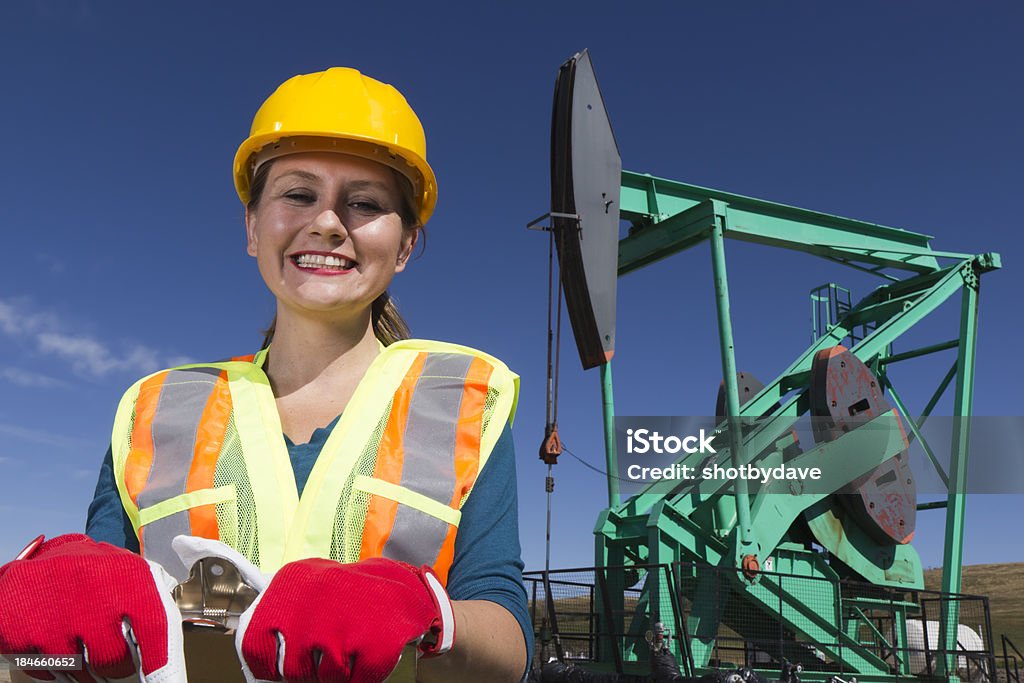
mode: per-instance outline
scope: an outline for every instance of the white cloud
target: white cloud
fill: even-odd
[[[10,304],[0,300],[0,327],[7,335],[17,335],[23,333],[23,322],[14,307]]]
[[[161,367],[174,364],[161,360],[161,355],[155,350],[139,344],[115,349],[97,338],[84,334],[67,332],[66,328],[54,314],[39,310],[25,301],[9,300],[0,300],[0,332],[9,336],[27,340],[41,353],[59,358],[69,363],[74,371],[80,374],[100,377],[116,371],[137,374],[153,372]],[[27,386],[31,378],[37,379],[43,376],[10,367],[8,372],[0,371],[0,378]]]
[[[71,450],[78,450],[95,446],[87,440],[64,436],[48,431],[32,429],[10,424],[0,423],[0,433],[20,440],[43,445]],[[11,457],[5,460],[10,461]]]
[[[67,383],[59,379],[45,375],[13,367],[0,367],[0,379],[19,386],[31,388],[56,388],[67,386]]]
[[[51,353],[69,362],[75,371],[96,376],[103,376],[114,370],[122,371],[150,372],[159,368],[160,364],[156,351],[138,345],[121,354],[116,354],[101,342],[91,337],[50,332],[37,335],[38,348],[45,353]]]
[[[20,302],[16,300],[0,300],[0,330],[11,336],[20,336],[31,335],[46,329],[55,329],[58,325],[56,317],[51,314],[35,310],[30,310],[30,305],[25,302]]]

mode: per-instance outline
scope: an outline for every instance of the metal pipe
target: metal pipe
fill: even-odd
[[[621,502],[618,474],[617,453],[615,438],[615,418],[611,362],[609,361],[600,367],[606,458],[606,465],[609,507],[618,507]]]
[[[918,423],[918,427],[922,428],[926,420],[931,414],[932,411],[938,403],[948,386],[956,375],[958,362],[956,360],[951,366],[949,370],[936,390],[921,414],[921,418]]]
[[[545,566],[543,577],[547,614],[552,631],[556,649],[557,657],[560,662],[564,658],[561,644],[556,612],[550,584],[551,509],[554,480],[552,474],[552,465],[548,463],[548,472],[545,481],[547,500],[546,538],[545,557]]]
[[[547,475],[545,479],[546,499],[547,504],[546,527],[545,560],[545,579],[550,571],[551,522],[551,511],[552,495],[554,487],[554,480],[552,474],[552,465],[548,464]]]
[[[908,445],[915,438],[920,442],[921,446],[935,469],[943,484],[948,490],[948,478],[932,449],[921,432],[919,426],[907,410],[905,405],[889,379],[883,375],[879,376],[883,383],[888,389],[891,397],[897,408],[904,417],[906,422],[913,435],[908,440]]]
[[[739,419],[740,407],[734,344],[731,323],[724,241],[723,217],[718,217],[710,235],[715,293],[722,363],[726,393],[726,406],[728,419],[731,457],[733,464],[737,468],[745,464],[742,452],[742,438]],[[754,553],[750,515],[750,506],[746,480],[741,477],[734,481],[735,488],[738,528],[738,560],[744,555]]]
[[[878,359],[878,364],[885,364],[897,362],[957,347],[960,343],[959,338],[945,342],[924,347],[918,349],[884,357]]]

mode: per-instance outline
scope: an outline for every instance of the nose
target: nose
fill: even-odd
[[[326,209],[317,216],[310,224],[308,230],[310,234],[317,235],[338,243],[344,242],[348,236],[348,232],[343,222],[337,213],[331,209]]]

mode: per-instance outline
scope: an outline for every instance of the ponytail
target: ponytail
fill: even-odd
[[[371,309],[373,329],[375,336],[384,346],[388,346],[397,341],[411,338],[411,331],[390,296],[385,290],[373,303]]]

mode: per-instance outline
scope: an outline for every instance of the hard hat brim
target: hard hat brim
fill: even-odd
[[[386,154],[400,159],[417,172],[418,178],[410,177],[407,170],[382,158],[376,158],[340,144],[336,150],[330,145],[324,145],[323,151],[336,151],[371,159],[392,167],[407,176],[417,190],[418,217],[420,225],[425,225],[433,213],[437,199],[437,188],[436,177],[426,160],[408,148],[390,148],[373,138],[351,134],[327,134],[321,131],[288,131],[287,135],[269,133],[252,136],[244,141],[237,150],[233,163],[235,190],[244,206],[249,204],[252,175],[255,169],[253,165],[254,158],[267,146],[291,138],[314,138],[339,142],[352,141],[383,150]],[[297,150],[274,155],[270,158],[303,151]]]

